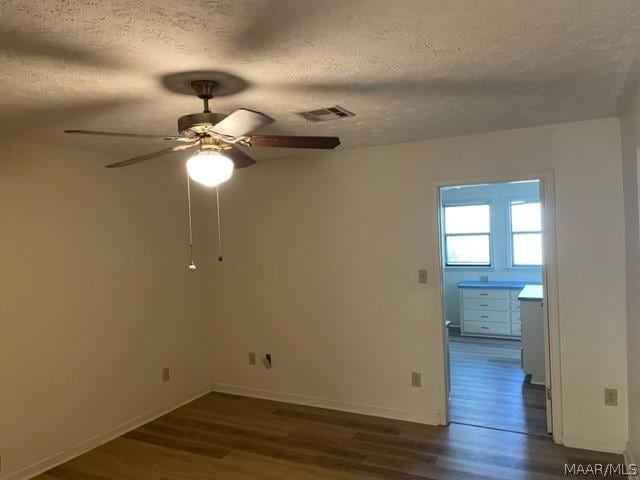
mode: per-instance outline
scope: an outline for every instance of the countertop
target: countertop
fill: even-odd
[[[542,285],[531,284],[527,284],[520,293],[518,297],[519,301],[542,301],[544,297]]]
[[[458,284],[458,288],[473,288],[504,289],[508,289],[521,290],[528,285],[533,285],[529,282],[521,281],[464,281]]]

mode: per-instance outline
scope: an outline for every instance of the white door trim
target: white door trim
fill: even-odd
[[[441,353],[442,365],[440,380],[441,394],[441,403],[440,410],[441,424],[445,425],[449,424],[448,413],[448,380],[446,372],[448,366],[446,360],[448,345],[445,345],[445,336],[442,274],[443,270],[441,227],[440,194],[441,187],[530,180],[541,180],[541,196],[543,204],[544,231],[543,229],[544,259],[543,275],[545,290],[545,304],[548,322],[549,346],[548,358],[551,374],[553,441],[559,444],[563,444],[563,424],[562,419],[563,407],[561,381],[561,336],[559,321],[559,307],[556,238],[555,176],[553,170],[545,170],[523,174],[487,177],[464,178],[433,182],[433,204],[436,210],[435,220],[432,226],[436,249],[434,258],[436,288],[439,292],[438,301],[439,312],[442,325],[441,334],[442,349]]]

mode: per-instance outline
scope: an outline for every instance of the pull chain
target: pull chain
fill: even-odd
[[[189,243],[190,263],[188,266],[189,270],[193,271],[197,268],[194,262],[193,253],[193,241],[192,220],[191,199],[190,182],[190,178],[187,173],[187,189],[188,211],[188,215],[189,237]]]
[[[219,254],[218,259],[219,263],[223,261],[222,243],[221,222],[220,207],[220,202],[219,189],[216,185],[216,196],[217,216],[217,220],[218,242],[218,252]]]

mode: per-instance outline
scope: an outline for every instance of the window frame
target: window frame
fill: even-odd
[[[442,237],[444,268],[453,270],[458,269],[470,269],[475,271],[482,270],[494,270],[494,258],[493,245],[494,241],[493,208],[491,199],[484,198],[475,200],[471,199],[459,200],[460,201],[452,200],[442,204]],[[451,207],[478,206],[485,205],[489,207],[489,232],[453,234],[446,233],[446,208]],[[489,242],[489,264],[460,263],[450,264],[448,258],[447,237],[452,236],[477,236],[484,235],[488,236]]]
[[[537,196],[519,196],[506,198],[506,207],[508,219],[507,228],[507,236],[509,257],[508,262],[508,269],[513,270],[533,270],[542,268],[544,264],[544,239],[542,215],[543,215],[543,206],[542,199]],[[514,235],[521,234],[533,234],[539,234],[541,239],[542,259],[541,264],[515,264],[514,245]],[[540,209],[541,219],[540,226],[540,230],[536,230],[516,232],[513,231],[512,210],[512,204],[515,202],[530,203],[540,203]]]

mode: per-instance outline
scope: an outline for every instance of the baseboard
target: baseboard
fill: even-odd
[[[622,454],[625,450],[625,446],[623,443],[615,442],[611,442],[575,437],[564,435],[563,438],[563,444],[568,447],[610,453]]]
[[[329,399],[321,397],[279,392],[230,384],[212,383],[212,391],[283,402],[329,409],[379,417],[394,419],[430,425],[440,425],[440,415],[424,412],[414,412],[385,407],[365,405]]]
[[[626,465],[638,465],[637,460],[634,455],[631,446],[630,442],[627,442],[624,453],[624,461]],[[639,478],[638,474],[633,476],[628,477],[630,478]]]
[[[209,386],[198,389],[180,400],[153,410],[119,425],[88,440],[77,444],[63,450],[51,456],[3,477],[0,477],[0,480],[26,480],[31,478],[68,461],[84,453],[108,442],[155,419],[208,393],[211,391]]]

